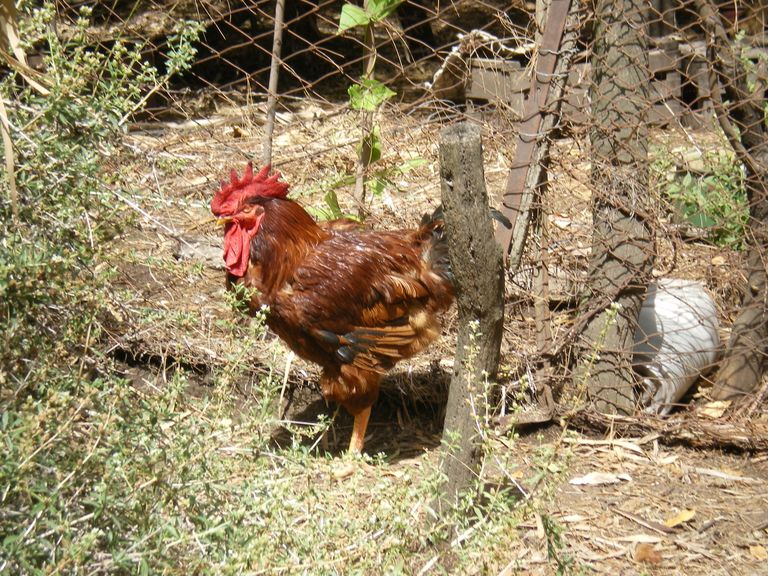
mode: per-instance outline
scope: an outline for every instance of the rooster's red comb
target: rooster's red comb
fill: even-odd
[[[272,198],[285,198],[289,187],[287,183],[278,181],[281,175],[278,171],[273,176],[268,176],[272,165],[266,165],[254,176],[252,163],[248,161],[243,177],[239,179],[236,170],[232,169],[229,183],[222,182],[220,190],[216,193],[211,203],[211,210],[215,216],[225,216],[234,214],[243,200],[257,196]]]

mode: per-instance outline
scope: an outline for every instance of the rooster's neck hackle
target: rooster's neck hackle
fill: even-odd
[[[316,246],[328,238],[328,233],[321,229],[308,213],[299,205],[291,200],[277,199],[263,200],[264,217],[257,233],[251,243],[251,261],[260,263],[264,291],[268,294],[280,289],[292,276],[297,267]]]

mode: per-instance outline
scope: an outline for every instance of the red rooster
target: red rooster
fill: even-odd
[[[268,178],[269,165],[255,175],[250,162],[241,180],[233,170],[229,184],[223,184],[211,203],[211,210],[225,225],[224,259],[228,273],[228,287],[240,283],[258,292],[249,304],[252,313],[268,305],[267,324],[298,355],[323,367],[319,385],[325,398],[339,403],[355,417],[349,451],[361,453],[372,405],[377,401],[381,377],[400,360],[415,355],[438,337],[442,329],[437,315],[453,303],[454,289],[442,220],[436,214],[424,218],[420,227],[412,230],[384,231],[367,230],[347,219],[319,224],[297,203],[287,198],[288,184],[279,181],[279,173]]]

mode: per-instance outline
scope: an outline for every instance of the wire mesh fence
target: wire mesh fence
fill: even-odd
[[[467,0],[439,2],[407,0],[383,18],[339,32],[343,2],[286,0],[277,99],[276,164],[293,172],[292,178],[307,195],[338,189],[335,208],[347,213],[368,202],[384,208],[372,220],[400,226],[415,221],[424,204],[437,199],[436,144],[440,127],[463,117],[484,127],[489,191],[501,209],[506,205],[504,182],[523,141],[546,146],[546,169],[534,186],[525,246],[519,267],[510,270],[507,344],[512,386],[535,388],[534,375],[556,359],[547,377],[558,392],[560,380],[597,379],[593,370],[614,352],[631,360],[626,347],[639,347],[651,334],[636,332],[638,311],[653,305],[644,291],[648,282],[672,278],[693,282],[695,295],[672,293],[670,318],[651,317],[652,330],[703,340],[677,352],[690,357],[707,349],[695,375],[713,367],[742,311],[746,286],[757,287],[751,302],[762,315],[765,267],[757,256],[765,245],[763,212],[765,149],[766,6],[762,3],[655,0],[648,3],[621,1],[566,4],[565,30],[544,53],[553,7],[547,16],[545,3]],[[169,38],[194,22],[201,28],[193,69],[175,78],[170,90],[155,93],[146,111],[135,118],[134,129],[149,131],[192,120],[197,132],[169,131],[162,137],[162,155],[207,157],[192,168],[187,183],[193,197],[232,166],[259,155],[273,46],[275,2],[149,1],[58,2],[59,33],[65,38],[85,6],[93,11],[87,34],[95,49],[110,50],[116,41],[139,43],[145,57],[163,68],[168,60]],[[352,188],[362,144],[375,128],[360,126],[365,106],[355,106],[353,90],[367,74],[396,94],[371,108],[384,150],[379,165],[371,154],[364,164],[372,195],[361,199]],[[669,368],[668,358],[649,360],[637,351],[646,385],[645,400]],[[659,400],[663,411],[681,400],[695,369],[682,365],[668,383],[679,388]],[[764,364],[765,322],[760,315],[745,341],[758,366]],[[534,114],[556,118],[551,126],[527,135],[521,127]],[[548,53],[568,65],[548,75],[534,72]],[[702,298],[691,320],[702,332],[680,322],[686,302]],[[213,122],[226,107],[238,109],[246,123]],[[544,106],[530,107],[542,85],[552,86]],[[618,301],[623,305],[615,322],[606,304]],[[623,369],[608,362],[599,369],[612,377]],[[760,379],[744,393],[760,396]],[[570,358],[574,345],[585,363]],[[587,286],[592,290],[588,305],[583,297]]]
[[[77,18],[83,5],[93,8],[93,25],[88,29],[93,41],[107,47],[118,38],[142,43],[148,57],[162,62],[169,36],[186,23],[200,23],[204,28],[198,47],[198,56],[192,70],[177,83],[186,88],[206,88],[223,95],[234,90],[262,94],[267,92],[271,56],[275,2],[129,2],[116,3],[90,2],[58,3],[62,22],[72,24]],[[404,1],[392,16],[382,21],[376,28],[374,41],[377,54],[377,75],[407,91],[422,89],[430,67],[424,65],[452,49],[458,34],[466,34],[473,30],[484,31],[503,38],[513,31],[515,37],[524,38],[526,27],[530,27],[528,15],[522,3],[492,3],[478,2],[444,5]],[[364,58],[362,33],[359,29],[338,35],[341,1],[310,2],[288,0],[285,5],[281,62],[280,96],[288,101],[309,96],[334,101],[345,94],[348,83],[359,80]]]

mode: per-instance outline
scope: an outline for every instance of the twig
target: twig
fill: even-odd
[[[9,193],[13,222],[17,224],[19,215],[18,208],[18,194],[16,186],[15,171],[15,163],[13,143],[10,134],[10,126],[4,102],[0,98],[0,130],[2,133],[7,177],[9,186]]]
[[[623,511],[617,508],[613,508],[614,512],[644,527],[662,534],[667,534],[674,533],[675,530],[659,523],[648,520],[634,514]]]
[[[440,555],[436,554],[426,563],[424,565],[418,573],[418,576],[422,576],[431,570],[439,559]]]
[[[354,196],[358,206],[358,213],[361,218],[365,216],[365,203],[366,191],[365,182],[369,164],[371,160],[373,137],[373,112],[362,110],[360,124],[361,132],[360,154],[357,163]],[[363,79],[372,79],[376,60],[376,48],[373,30],[373,23],[369,23],[365,26],[364,33]],[[368,10],[368,0],[364,0],[364,9]]]
[[[114,190],[111,192],[119,199],[148,220],[152,222],[163,230],[166,235],[182,243],[190,248],[194,248],[194,246],[188,242],[176,231],[167,226],[139,206],[138,204]]]
[[[289,351],[286,358],[286,362],[285,366],[283,382],[280,393],[278,406],[278,410],[282,411],[283,404],[285,391],[287,387],[289,378],[290,370],[294,356],[294,352]],[[283,419],[286,413],[278,414],[278,419]]]
[[[264,140],[263,141],[263,164],[267,165],[271,164],[272,156],[272,142],[278,97],[277,93],[279,74],[281,62],[282,32],[284,16],[284,6],[285,0],[277,0],[275,9],[273,41],[268,91],[267,110]]]
[[[693,414],[679,416],[674,418],[664,419],[648,415],[625,416],[600,414],[593,410],[570,411],[566,414],[571,424],[583,428],[597,429],[602,432],[608,430],[625,435],[643,435],[649,433],[659,433],[658,439],[668,444],[681,443],[698,448],[727,448],[746,451],[768,451],[768,426],[758,420],[748,420],[727,422],[700,417]]]
[[[732,482],[742,482],[751,484],[762,483],[762,481],[758,479],[750,477],[731,474],[718,470],[700,467],[693,467],[692,470],[699,475],[709,476]]]

